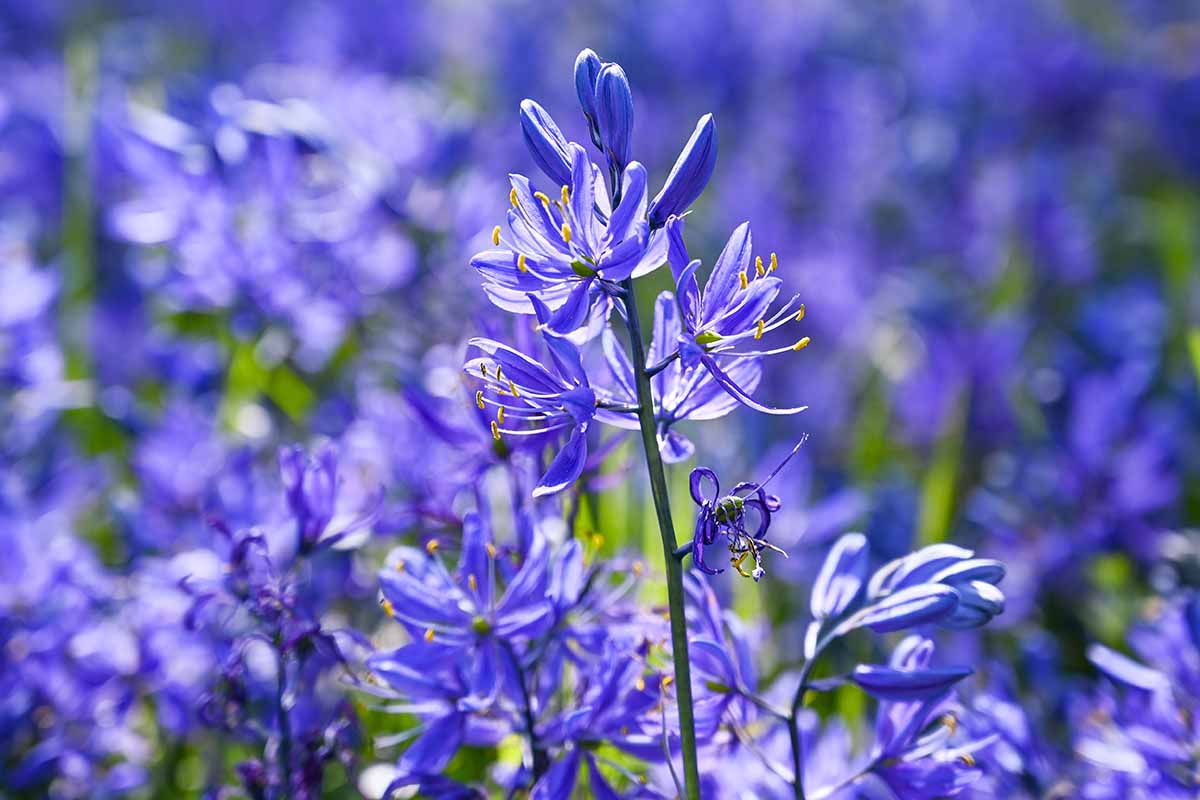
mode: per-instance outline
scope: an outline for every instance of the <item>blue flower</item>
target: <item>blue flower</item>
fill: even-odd
[[[691,136],[680,153],[662,189],[650,205],[649,220],[653,229],[661,228],[672,215],[682,215],[704,190],[714,170],[717,154],[717,137],[712,114],[705,114],[698,122]]]
[[[551,196],[536,190],[527,177],[511,175],[510,209],[507,213],[507,236],[498,225],[493,232],[494,249],[475,254],[470,263],[484,279],[483,288],[494,305],[518,313],[533,313],[532,297],[539,300],[555,312],[542,323],[554,333],[569,334],[584,325],[595,306],[617,292],[617,283],[634,274],[645,263],[647,269],[657,268],[663,259],[652,252],[647,258],[648,228],[646,221],[646,170],[634,161],[624,171],[622,198],[613,211],[602,179],[580,145],[568,144],[569,176]]]
[[[737,227],[719,256],[702,294],[695,276],[702,262],[690,259],[682,238],[683,221],[677,216],[667,222],[668,258],[676,283],[682,330],[678,338],[678,357],[685,370],[703,366],[725,391],[745,405],[761,412],[773,414],[795,414],[805,407],[775,409],[754,401],[746,388],[721,365],[731,360],[752,359],[803,350],[811,340],[806,336],[787,346],[762,350],[744,349],[744,345],[761,340],[765,334],[804,318],[804,307],[797,294],[772,314],[769,310],[779,294],[783,282],[772,274],[777,270],[777,258],[772,254],[768,266],[760,256],[752,260],[752,242],[749,223]]]
[[[549,367],[506,345],[491,339],[473,338],[468,345],[483,351],[487,356],[468,361],[464,368],[468,375],[483,381],[484,387],[476,393],[476,404],[480,409],[495,408],[496,417],[491,424],[493,437],[499,442],[504,436],[522,437],[567,434],[567,439],[539,481],[533,493],[537,497],[559,492],[574,483],[583,471],[588,456],[587,433],[593,418],[619,425],[623,415],[600,407],[622,404],[608,393],[592,388],[577,347],[568,340],[544,332],[542,337],[549,354]],[[532,298],[540,319],[548,319],[549,311],[536,298]]]

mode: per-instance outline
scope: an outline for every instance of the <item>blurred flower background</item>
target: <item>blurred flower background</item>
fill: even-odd
[[[947,541],[1005,563],[1005,611],[986,629],[939,634],[939,651],[975,669],[958,688],[956,722],[987,747],[957,756],[979,766],[962,797],[1195,797],[1200,763],[1200,23],[1193,4],[1127,1],[630,3],[182,2],[118,2],[6,3],[0,18],[0,576],[0,795],[19,797],[380,796],[398,772],[426,776],[401,791],[435,797],[524,791],[507,729],[481,734],[479,675],[422,686],[378,651],[408,641],[391,618],[454,642],[452,621],[398,607],[422,593],[375,577],[453,540],[465,559],[508,541],[519,556],[487,584],[495,596],[464,622],[481,660],[500,658],[534,607],[549,601],[565,620],[563,563],[628,586],[647,616],[666,599],[655,519],[634,438],[596,429],[578,492],[537,501],[537,526],[559,549],[530,595],[536,552],[526,500],[486,522],[511,487],[494,476],[512,460],[476,410],[460,373],[468,337],[530,338],[526,318],[502,322],[469,265],[510,207],[508,173],[537,171],[518,128],[521,99],[536,97],[574,142],[590,141],[570,71],[585,46],[624,67],[637,105],[632,147],[659,188],[698,117],[714,114],[721,159],[687,221],[690,253],[708,265],[743,220],[805,305],[809,347],[765,362],[756,396],[776,406],[809,406],[796,417],[742,413],[678,429],[695,447],[667,470],[679,541],[689,541],[695,520],[687,473],[699,463],[730,476],[767,476],[805,433],[808,440],[770,487],[779,502],[763,583],[722,575],[688,589],[733,613],[745,630],[730,638],[767,686],[801,662],[812,587],[831,544],[846,531],[863,531],[874,564]],[[805,774],[832,786],[870,742],[877,710],[848,684],[820,696],[811,724],[826,731]],[[751,753],[701,755],[707,797],[785,797]],[[594,718],[541,727],[544,738],[600,774],[585,741],[620,738],[621,720]],[[832,791],[836,797],[934,797],[951,789],[913,788],[892,773]],[[609,631],[648,625],[593,599],[563,659],[602,621]],[[831,672],[889,660],[879,643],[852,641],[833,652]],[[619,765],[630,786],[670,787],[670,776],[630,766],[641,751],[626,742]],[[480,591],[447,574],[410,572],[429,595]],[[441,754],[404,736],[418,718],[441,738],[469,744]],[[637,285],[643,310],[672,282],[661,269]],[[434,701],[460,709],[428,721]],[[578,796],[606,796],[581,778]]]

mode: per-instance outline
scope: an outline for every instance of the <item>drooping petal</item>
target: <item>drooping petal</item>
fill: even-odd
[[[775,408],[764,405],[755,400],[727,374],[720,367],[712,356],[705,354],[701,360],[703,365],[723,389],[744,405],[762,413],[777,415],[791,415],[805,410],[807,406],[784,408]]]
[[[545,329],[560,336],[571,333],[583,326],[588,321],[592,295],[592,279],[578,280],[563,304],[544,321]]]
[[[662,189],[651,204],[649,213],[651,226],[656,228],[662,226],[670,216],[682,214],[704,190],[715,166],[717,154],[717,137],[712,114],[705,114],[698,122],[691,136],[678,157]]]
[[[854,682],[874,697],[887,701],[906,701],[921,700],[944,693],[961,680],[972,674],[973,670],[968,667],[953,667],[935,668],[913,671],[898,670],[891,667],[872,665],[858,665],[852,675]]]
[[[567,442],[555,457],[533,491],[533,497],[541,497],[559,492],[573,484],[579,477],[583,470],[587,455],[587,423],[576,426]]]
[[[671,464],[680,463],[687,460],[693,456],[695,451],[694,444],[687,438],[678,432],[670,429],[664,434],[660,433],[658,437],[659,449],[665,463]]]

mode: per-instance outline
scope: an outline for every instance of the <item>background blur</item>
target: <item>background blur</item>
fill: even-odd
[[[744,618],[770,620],[777,653],[798,652],[807,586],[831,536],[860,528],[881,558],[947,538],[1008,563],[1007,610],[988,631],[951,644],[974,661],[1003,656],[1031,714],[1054,715],[1045,681],[1087,680],[1086,643],[1120,644],[1150,597],[1199,582],[1200,454],[1200,19],[1192,2],[862,2],[597,3],[233,2],[215,2],[7,3],[0,15],[0,475],[1,690],[41,680],[79,725],[105,731],[116,759],[164,771],[181,797],[202,785],[202,750],[181,735],[204,662],[158,670],[182,601],[169,595],[176,558],[213,546],[209,518],[251,522],[279,503],[274,463],[280,444],[335,440],[353,491],[388,490],[378,538],[423,536],[422,508],[455,505],[452,471],[406,396],[416,390],[455,414],[462,342],[495,322],[468,262],[504,213],[508,171],[534,171],[517,126],[518,101],[537,97],[574,140],[587,141],[570,73],[583,46],[623,65],[635,92],[634,150],[658,186],[700,114],[714,112],[721,146],[714,179],[688,223],[692,253],[709,262],[743,219],[807,305],[810,348],[767,368],[761,398],[810,410],[782,420],[742,412],[694,431],[700,461],[732,475],[764,475],[805,431],[811,438],[775,488],[785,505],[771,535],[792,557],[774,561],[770,584],[719,582]],[[632,478],[583,509],[605,552],[640,546],[658,563],[636,452],[628,453]],[[346,616],[367,631],[378,624],[372,574],[379,556],[368,547],[338,580]],[[21,761],[38,736],[20,732],[29,709],[0,699],[0,767]],[[691,529],[691,505],[678,487],[680,536]],[[108,707],[88,693],[134,684]],[[126,714],[153,705],[158,723]],[[57,652],[53,668],[26,655]],[[645,290],[668,288],[665,270]],[[682,488],[689,464],[670,473]]]

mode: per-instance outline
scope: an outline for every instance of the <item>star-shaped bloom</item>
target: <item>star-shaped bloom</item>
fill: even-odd
[[[570,182],[549,195],[536,190],[530,179],[520,175],[510,175],[511,188],[509,197],[512,207],[507,213],[507,234],[498,225],[493,232],[493,248],[473,256],[471,263],[484,279],[483,287],[494,305],[518,313],[534,313],[533,296],[554,311],[543,323],[550,331],[564,336],[582,327],[598,305],[605,310],[611,305],[606,300],[617,292],[617,283],[635,274],[642,274],[662,264],[666,252],[661,246],[648,253],[649,228],[646,218],[646,171],[640,163],[632,162],[625,168],[620,202],[613,211],[601,174],[578,144],[570,143],[566,151],[570,159]]]

